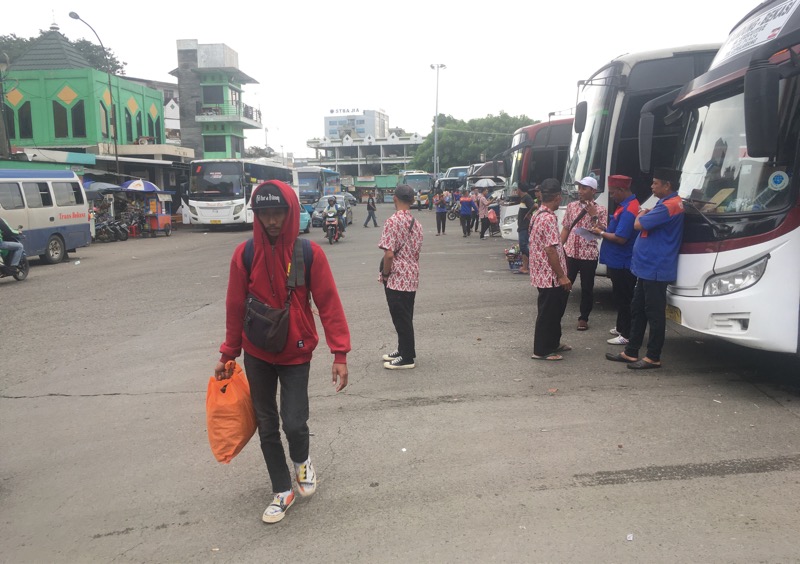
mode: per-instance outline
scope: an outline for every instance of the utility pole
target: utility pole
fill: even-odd
[[[6,110],[5,105],[5,95],[4,84],[7,74],[6,72],[9,66],[9,59],[7,53],[2,53],[5,62],[0,63],[0,157],[5,158],[10,158],[11,153],[10,146],[10,141],[6,127],[5,114]]]

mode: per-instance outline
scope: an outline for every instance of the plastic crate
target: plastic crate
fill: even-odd
[[[515,270],[519,270],[521,268],[522,262],[520,259],[519,259],[512,261],[510,260],[508,261],[509,269],[513,271]]]

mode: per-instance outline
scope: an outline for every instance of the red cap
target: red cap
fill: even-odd
[[[608,188],[621,188],[626,189],[630,188],[632,182],[632,178],[624,175],[612,175],[608,177]]]

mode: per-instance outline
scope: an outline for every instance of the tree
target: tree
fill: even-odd
[[[89,63],[91,67],[104,72],[108,70],[117,75],[125,75],[126,62],[120,62],[112,50],[106,48],[105,52],[98,44],[82,39],[77,41],[69,41],[72,45]],[[11,64],[28,50],[32,43],[48,31],[41,30],[38,37],[21,38],[13,34],[0,36],[0,53],[6,53]],[[107,56],[109,65],[105,62]]]
[[[244,153],[245,158],[271,158],[275,155],[275,151],[269,147],[264,148],[264,147],[251,146],[246,148]]]
[[[498,116],[488,115],[484,118],[478,118],[467,121],[459,120],[448,115],[439,115],[438,144],[439,170],[443,171],[450,167],[487,161],[510,147],[513,134],[518,128],[538,122],[524,115],[518,116],[511,116],[501,111]],[[409,166],[412,168],[433,171],[434,134],[433,129],[418,148]]]

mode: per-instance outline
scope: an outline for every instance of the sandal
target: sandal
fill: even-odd
[[[563,360],[563,357],[558,354],[552,353],[544,356],[531,355],[531,359],[537,360],[554,361],[558,361]]]
[[[571,351],[572,349],[573,348],[569,345],[564,343],[561,343],[555,350],[556,353],[561,352]]]

